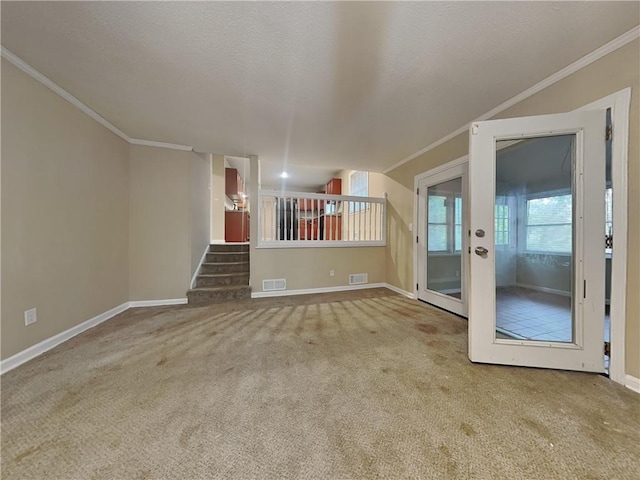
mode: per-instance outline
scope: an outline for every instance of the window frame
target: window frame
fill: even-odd
[[[521,209],[523,221],[520,231],[522,242],[521,252],[527,254],[569,256],[573,255],[573,244],[574,240],[573,225],[574,225],[573,218],[574,201],[572,188],[557,189],[538,192],[521,195]],[[560,251],[538,250],[529,248],[527,240],[529,223],[529,215],[528,202],[532,200],[556,197],[566,196],[572,195],[572,220],[569,224],[572,229],[571,239],[572,243],[571,250],[567,251]],[[556,226],[567,225],[567,223],[558,224],[538,225],[530,225],[534,227],[539,226],[545,226],[549,227]]]
[[[369,171],[352,171],[349,175],[349,196],[369,197]],[[356,202],[350,202],[349,207],[349,214],[355,214],[360,212],[365,211],[369,208],[367,203],[364,204]],[[353,192],[354,178],[355,176],[360,174],[364,175],[364,189],[359,190],[358,192]],[[364,194],[362,191],[360,190],[364,190]]]

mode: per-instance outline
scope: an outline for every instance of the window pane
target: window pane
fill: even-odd
[[[428,200],[428,223],[446,223],[447,219],[446,210],[446,202],[447,198],[445,196],[433,195],[429,195]]]
[[[509,209],[507,204],[495,204],[495,245],[509,245]],[[507,201],[505,197],[496,197],[496,202],[505,202]]]
[[[350,189],[349,194],[353,196],[368,196],[368,173],[363,171],[353,172],[350,176]]]
[[[573,244],[572,192],[575,166],[576,136],[572,134],[496,141],[495,204],[495,279],[496,327],[495,338],[497,342],[508,339],[550,342],[574,342],[577,329],[575,323],[572,298],[575,294]]]
[[[447,224],[440,225],[436,225],[430,224],[428,227],[428,251],[447,251]]]
[[[455,251],[460,251],[462,248],[462,229],[461,225],[455,225],[455,232],[454,237],[455,241],[455,245],[454,247]]]
[[[455,198],[454,218],[454,222],[457,226],[462,224],[462,198],[458,197]]]
[[[569,224],[559,225],[531,226],[527,228],[526,244],[528,250],[535,251],[571,253],[572,249],[572,227],[570,223]]]
[[[572,217],[572,195],[562,195],[531,199],[527,201],[527,225],[538,225],[561,224],[571,223]]]

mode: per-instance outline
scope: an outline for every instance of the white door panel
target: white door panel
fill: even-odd
[[[418,247],[418,269],[417,282],[418,298],[456,314],[467,317],[467,306],[468,234],[468,217],[466,205],[467,191],[467,165],[466,162],[420,179],[418,183],[418,222],[416,236]]]
[[[470,241],[469,356],[473,362],[493,363],[600,372],[604,371],[603,351],[604,311],[604,247],[603,243],[605,174],[604,111],[590,111],[479,122],[473,123],[470,129]]]

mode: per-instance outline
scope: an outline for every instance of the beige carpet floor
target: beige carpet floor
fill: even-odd
[[[175,307],[132,309],[2,376],[2,479],[338,479],[361,478],[609,479],[640,478],[640,396],[598,375],[474,364],[467,361],[467,321],[380,288],[356,292],[246,301],[206,308]]]

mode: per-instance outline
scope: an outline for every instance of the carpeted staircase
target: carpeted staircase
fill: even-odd
[[[251,288],[249,284],[249,244],[212,244],[201,267],[197,277],[195,287],[187,292],[188,304],[194,306],[204,306],[237,299],[251,298]]]

